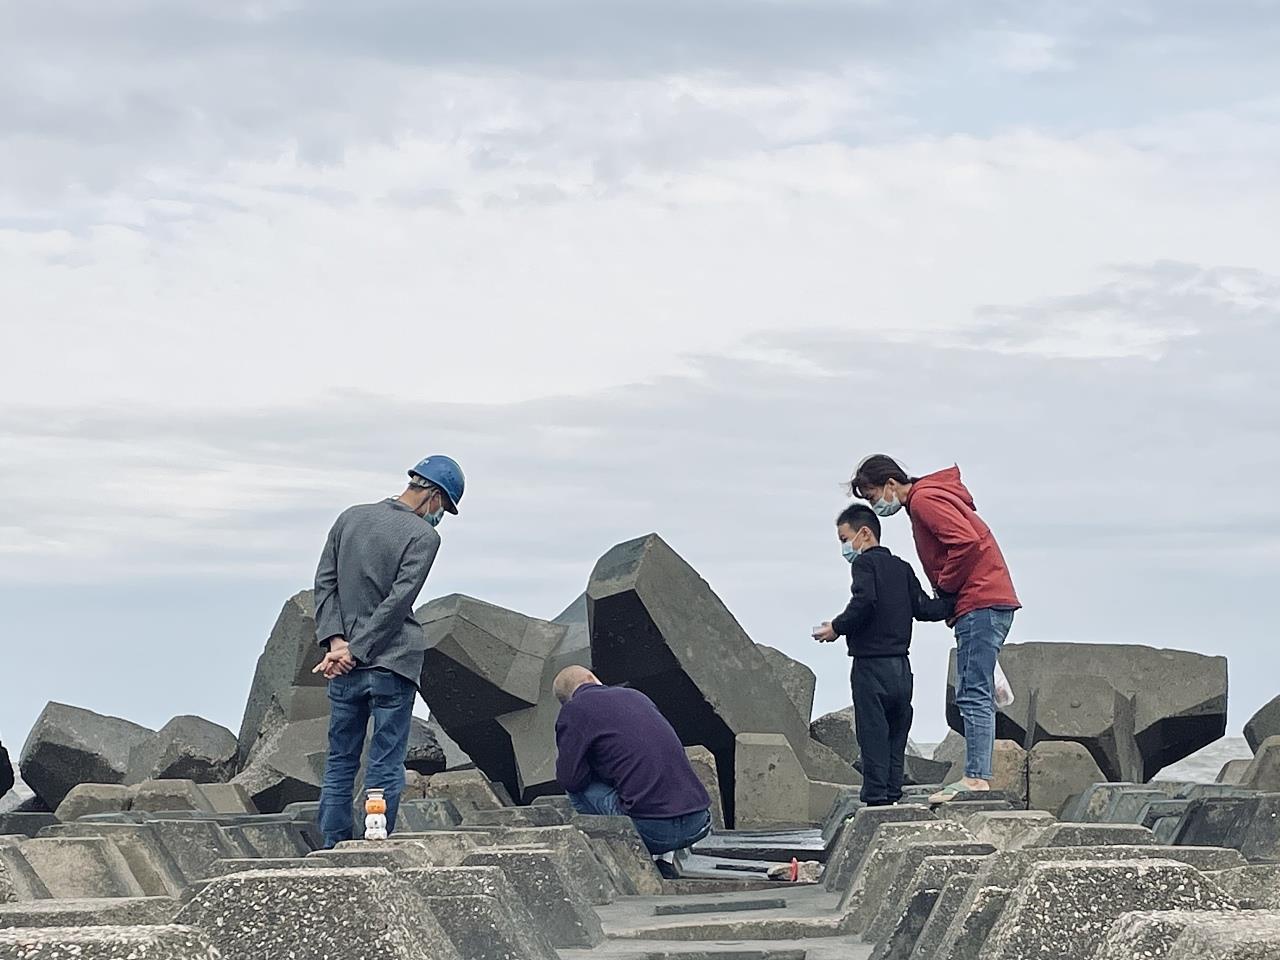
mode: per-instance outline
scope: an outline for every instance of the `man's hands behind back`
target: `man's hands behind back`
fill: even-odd
[[[329,640],[329,651],[313,669],[312,673],[322,673],[326,680],[331,680],[338,676],[345,675],[355,668],[357,664],[356,660],[350,653],[347,641],[342,636],[335,636]]]

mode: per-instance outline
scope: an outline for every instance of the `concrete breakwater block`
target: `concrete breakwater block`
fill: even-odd
[[[578,815],[574,819],[574,825],[586,835],[597,857],[610,875],[619,894],[626,896],[651,896],[663,893],[662,879],[631,818]]]
[[[144,926],[168,924],[179,910],[179,901],[168,897],[121,897],[117,898],[76,898],[39,900],[20,903],[0,904],[0,928],[34,927]]]
[[[189,882],[157,832],[149,824],[113,823],[98,823],[79,821],[74,823],[54,825],[40,832],[42,837],[100,837],[110,841],[121,853],[146,896],[182,897]]]
[[[53,898],[142,897],[146,893],[133,875],[126,861],[117,848],[107,839],[59,837],[27,840],[19,845],[18,850]]]
[[[1265,863],[1227,869],[1214,873],[1212,877],[1226,893],[1236,900],[1242,909],[1256,910],[1280,910],[1280,863]]]
[[[224,960],[201,932],[187,927],[172,925],[156,926],[103,926],[81,927],[17,928],[0,930],[0,960],[123,960]]]
[[[997,737],[1029,746],[1045,741],[1074,740],[1086,746],[1108,780],[1147,782],[1161,770],[1222,737],[1226,731],[1227,659],[1135,645],[1066,643],[1005,644],[1000,662],[1018,696],[1014,704],[997,714]],[[955,703],[955,654],[952,650],[947,692],[947,717],[953,730],[963,727]]]
[[[426,899],[466,960],[557,960],[556,950],[524,901],[501,870],[495,867],[442,868],[403,870],[399,877]],[[485,936],[492,936],[492,942],[483,942]]]
[[[152,730],[123,719],[101,715],[88,710],[51,701],[43,710],[28,736],[20,760],[21,777],[50,810],[56,810],[68,793],[77,785],[83,783],[124,784],[131,750],[155,736]]]
[[[389,872],[380,868],[330,868],[247,872],[214,878],[178,915],[177,922],[202,930],[225,960],[261,960],[272,957],[289,957],[298,960],[324,960],[335,957],[376,957],[382,960],[461,960],[458,953],[423,899]]]
[[[1197,919],[1188,924],[1170,948],[1166,960],[1280,960],[1280,914],[1273,912],[1261,913],[1257,912],[1201,921]]]
[[[1091,960],[1114,921],[1125,912],[1157,906],[1163,909],[1220,910],[1234,907],[1227,896],[1194,868],[1169,860],[1046,862],[1032,866],[985,943],[984,954],[995,960],[1017,960],[1051,954],[1066,960]]]
[[[1280,792],[1233,797],[1211,797],[1190,800],[1173,833],[1172,841],[1176,846],[1220,845],[1237,849],[1249,860],[1280,861]]]
[[[1022,811],[1021,810],[984,812],[968,820],[967,827],[978,842],[989,843],[998,850],[1018,849],[1034,842],[1056,823],[1055,818],[1047,812],[1035,810]]]
[[[1246,723],[1244,729],[1244,736],[1251,750],[1256,754],[1264,741],[1270,737],[1280,736],[1280,694],[1258,710]]]
[[[594,905],[604,905],[614,901],[617,891],[609,875],[595,855],[587,837],[575,826],[538,828],[509,828],[496,830],[497,843],[504,847],[536,847],[555,851],[568,874],[586,899]]]
[[[185,715],[172,718],[152,737],[132,749],[125,782],[134,783],[155,779],[171,779],[188,780],[205,785],[228,782],[237,771],[237,738],[230,730],[198,716]]]
[[[615,545],[595,565],[586,591],[593,670],[606,684],[625,681],[651,698],[687,745],[702,744],[715,755],[726,823],[733,827],[736,792],[735,739],[743,733],[781,734],[786,738],[808,779],[819,782],[850,784],[860,780],[852,767],[827,748],[810,739],[807,718],[802,718],[780,679],[770,673],[768,661],[707,582],[659,536],[651,535]],[[749,685],[741,682],[743,677],[755,678]]]
[[[484,831],[441,830],[437,831],[396,833],[390,842],[405,843],[411,841],[426,852],[431,864],[440,867],[459,867],[467,855],[477,850],[495,845],[494,835]],[[324,856],[323,851],[317,851],[315,856]]]
[[[981,859],[995,853],[995,848],[988,844],[972,842],[936,841],[917,843],[904,841],[897,844],[898,849],[887,858],[882,876],[887,878],[873,885],[863,902],[870,908],[866,914],[870,919],[863,930],[864,938],[873,943],[885,942],[894,930],[914,892],[914,885],[921,866],[927,860],[946,860],[950,863],[956,858],[964,858],[976,870]],[[940,881],[937,890],[941,889]]]
[[[953,905],[949,907],[943,903],[943,896],[949,882],[974,877],[982,866],[983,856],[927,856],[920,865],[896,908],[897,916],[890,931],[875,940],[876,947],[870,960],[910,960],[929,923],[936,919],[946,928],[941,916],[952,917],[961,897],[959,885],[955,886],[951,899]]]
[[[1063,847],[1155,844],[1154,834],[1146,828],[1130,824],[1094,824],[1060,823],[1051,826],[1032,842],[1033,847]]]
[[[951,821],[927,821],[915,823],[885,823],[878,827],[852,880],[841,897],[840,908],[845,917],[847,929],[857,934],[865,931],[880,904],[879,899],[884,887],[891,880],[893,869],[906,845],[932,841],[959,843],[973,843],[973,836],[960,825]]]
[[[1165,960],[1174,944],[1187,928],[1193,925],[1207,929],[1224,923],[1233,926],[1247,919],[1247,915],[1234,910],[1219,911],[1201,910],[1144,910],[1122,915],[1111,926],[1098,949],[1096,960],[1133,960],[1133,956],[1146,960]]]
[[[1244,861],[1237,851],[1218,848],[1170,848],[1158,846],[1114,846],[1030,848],[998,853],[986,858],[977,876],[965,883],[962,900],[955,908],[944,932],[931,924],[929,952],[922,955],[921,960],[989,960],[982,952],[983,945],[1001,917],[1014,892],[1021,887],[1032,868],[1044,862],[1070,863],[1081,862],[1145,860],[1163,858],[1183,863],[1203,873],[1243,866]]]
[[[939,818],[927,808],[922,806],[903,805],[899,806],[873,807],[859,809],[845,825],[834,843],[823,878],[824,887],[828,890],[842,891],[848,888],[859,868],[876,831],[884,823],[936,822]]]
[[[515,850],[498,848],[478,851],[466,856],[463,866],[492,866],[501,870],[512,887],[526,904],[553,945],[559,948],[596,946],[604,940],[604,934],[599,919],[588,900],[583,895],[554,851],[527,848]]]

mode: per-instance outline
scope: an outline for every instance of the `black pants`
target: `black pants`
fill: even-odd
[[[902,797],[906,748],[912,721],[913,677],[908,656],[877,658],[855,658],[851,675],[851,682],[857,740],[860,749],[863,781],[861,800],[868,805],[883,805],[895,803]]]

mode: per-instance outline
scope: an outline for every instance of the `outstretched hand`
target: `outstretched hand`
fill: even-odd
[[[830,622],[824,622],[821,626],[815,629],[812,635],[814,639],[821,643],[834,642],[838,636],[834,630]]]

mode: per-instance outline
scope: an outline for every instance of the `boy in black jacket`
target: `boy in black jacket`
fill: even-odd
[[[952,598],[932,599],[925,594],[911,566],[878,544],[881,530],[878,516],[865,504],[852,504],[839,515],[836,525],[844,556],[851,564],[852,579],[851,598],[844,612],[815,631],[814,638],[829,643],[844,635],[852,661],[851,686],[863,779],[860,799],[869,806],[889,805],[901,800],[906,748],[912,720],[913,677],[909,657],[913,620],[941,621],[951,616],[955,603]]]

